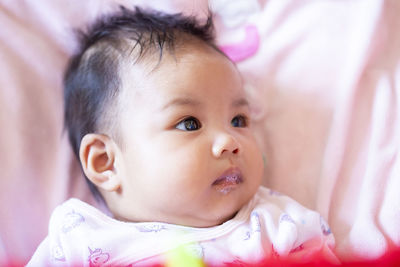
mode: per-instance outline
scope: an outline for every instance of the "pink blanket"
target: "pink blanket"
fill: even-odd
[[[102,13],[112,10],[117,3],[146,5],[169,11],[182,11],[204,16],[208,3],[216,14],[218,41],[221,47],[237,64],[243,75],[252,104],[258,139],[266,157],[265,185],[289,195],[308,207],[319,211],[329,222],[336,239],[338,256],[343,260],[358,258],[377,258],[393,246],[400,246],[400,16],[400,2],[396,0],[349,0],[343,1],[321,0],[288,1],[284,0],[209,0],[186,1],[172,0],[131,1],[61,0],[19,1],[0,1],[0,121],[2,126],[0,142],[0,264],[8,259],[23,262],[27,261],[46,234],[49,216],[55,206],[71,196],[93,202],[62,129],[62,74],[68,58],[76,47],[71,28],[81,27]]]

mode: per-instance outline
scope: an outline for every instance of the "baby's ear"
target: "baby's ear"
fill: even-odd
[[[79,155],[83,170],[87,178],[98,187],[106,191],[117,191],[121,185],[120,179],[116,172],[115,165],[115,158],[117,146],[113,140],[106,135],[96,134],[87,134],[82,138]]]

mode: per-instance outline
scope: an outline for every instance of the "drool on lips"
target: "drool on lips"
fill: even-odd
[[[214,181],[213,185],[217,191],[222,192],[220,193],[226,194],[230,192],[236,188],[239,184],[243,182],[242,174],[238,173],[231,173],[233,174],[228,174],[221,177]]]

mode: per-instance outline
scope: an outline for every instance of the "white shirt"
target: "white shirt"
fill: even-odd
[[[234,218],[218,226],[206,228],[196,228],[157,222],[129,223],[116,220],[106,215],[99,210],[77,199],[70,199],[55,209],[50,219],[48,235],[38,248],[27,266],[69,266],[73,265],[86,266],[111,265],[145,265],[157,263],[165,263],[168,259],[168,254],[175,249],[183,247],[193,255],[198,257],[208,264],[220,264],[232,262],[246,262],[253,263],[264,259],[281,257],[302,261],[309,260],[318,255],[335,262],[337,260],[332,251],[334,244],[334,239],[329,227],[321,216],[315,212],[307,209],[288,197],[268,189],[261,187],[252,199],[238,212]]]

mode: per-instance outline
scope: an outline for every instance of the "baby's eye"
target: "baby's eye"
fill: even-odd
[[[201,124],[200,123],[196,118],[192,117],[188,117],[177,124],[176,127],[177,129],[185,131],[193,131],[197,130],[201,128]]]
[[[232,119],[231,124],[234,127],[247,127],[248,123],[247,122],[247,118],[245,116],[241,115],[238,115],[236,116]]]

